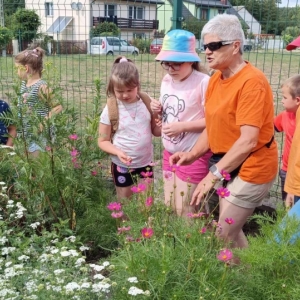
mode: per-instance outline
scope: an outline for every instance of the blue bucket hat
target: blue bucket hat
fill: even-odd
[[[163,40],[163,45],[161,50],[157,56],[156,56],[155,60],[163,61],[180,62],[200,62],[200,59],[198,55],[195,50],[196,42],[194,34],[188,31],[179,29],[174,29],[176,30],[169,31],[165,36]]]

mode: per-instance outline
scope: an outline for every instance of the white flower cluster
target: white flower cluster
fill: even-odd
[[[134,296],[141,295],[150,296],[150,292],[149,290],[143,291],[143,290],[138,288],[134,286],[131,286],[128,291],[128,294]],[[133,283],[138,283],[138,281],[137,277],[129,277],[127,280],[128,282]]]

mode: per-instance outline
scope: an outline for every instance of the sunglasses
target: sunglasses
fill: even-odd
[[[224,46],[232,44],[235,41],[221,41],[217,42],[212,42],[207,44],[203,44],[204,51],[205,50],[208,48],[211,51],[215,51],[219,49]]]
[[[171,62],[162,61],[161,64],[161,66],[164,68],[162,69],[169,70],[169,68],[171,68],[175,71],[178,71],[179,70],[181,66],[184,62],[175,62],[169,63]]]

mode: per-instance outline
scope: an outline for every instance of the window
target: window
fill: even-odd
[[[128,14],[130,19],[138,19],[143,20],[144,18],[144,7],[129,6],[128,10]]]
[[[53,16],[53,3],[51,2],[45,2],[45,16]]]
[[[105,17],[115,16],[117,15],[116,10],[116,6],[114,5],[105,5]]]
[[[208,9],[201,9],[201,13],[200,18],[202,20],[208,20]]]
[[[141,39],[145,38],[145,33],[133,33],[133,38],[136,39]]]

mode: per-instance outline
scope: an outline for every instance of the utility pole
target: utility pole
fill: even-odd
[[[0,26],[4,27],[4,9],[3,0],[0,0]]]
[[[183,1],[181,0],[173,0],[173,17],[171,18],[172,24],[172,29],[181,29],[182,21],[184,21],[184,19],[182,15],[182,9]]]

